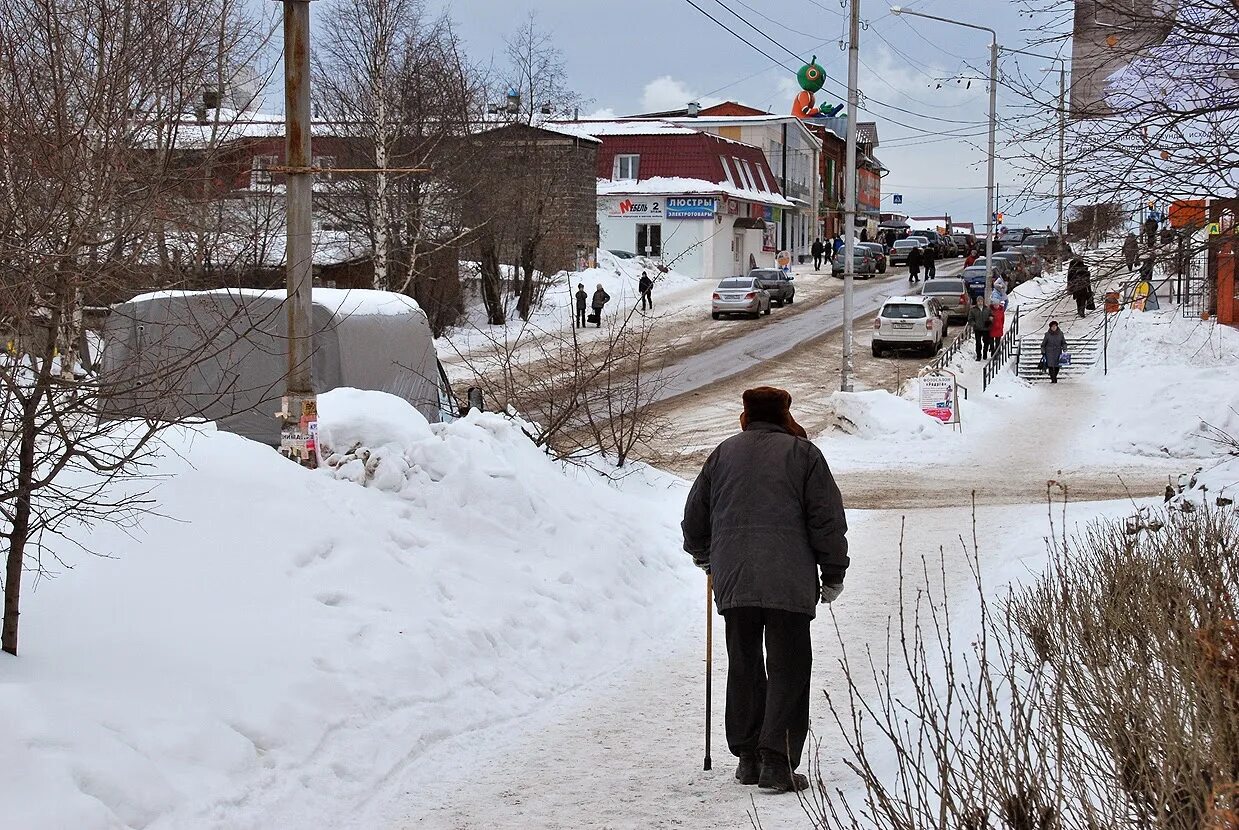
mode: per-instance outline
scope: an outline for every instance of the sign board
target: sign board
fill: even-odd
[[[726,205],[728,215],[738,215],[740,212],[740,205],[738,200],[734,199],[728,199]]]
[[[663,218],[665,214],[662,197],[654,197],[628,196],[611,200],[607,204],[607,215],[611,217],[642,218]]]
[[[762,248],[763,252],[772,253],[777,250],[778,232],[778,226],[772,222],[765,222],[762,238]]]
[[[922,412],[947,424],[959,424],[959,418],[957,397],[958,387],[954,375],[939,371],[925,374],[920,379],[920,401]]]
[[[897,205],[903,204],[903,194],[893,194],[893,203]]]
[[[1207,231],[1208,235],[1212,236],[1216,236],[1221,235],[1221,226],[1219,222],[1210,223],[1207,227]]]
[[[666,201],[665,209],[667,218],[713,218],[718,208],[718,201],[711,197],[669,197]]]

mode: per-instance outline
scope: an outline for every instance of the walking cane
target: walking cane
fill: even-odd
[[[707,573],[706,590],[706,667],[705,690],[705,753],[703,770],[710,771],[712,767],[711,756],[711,694],[712,672],[712,627],[713,621],[712,592],[712,575]]]

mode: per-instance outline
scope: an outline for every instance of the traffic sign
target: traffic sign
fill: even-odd
[[[893,204],[903,204],[903,194],[893,194]]]

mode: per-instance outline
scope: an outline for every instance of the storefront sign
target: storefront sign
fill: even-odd
[[[943,372],[931,372],[920,377],[920,400],[922,411],[929,416],[937,418],[944,423],[953,424],[959,422],[957,404],[957,384],[953,375]]]
[[[611,217],[646,218],[663,218],[664,214],[663,200],[659,197],[646,198],[629,196],[609,201],[607,205],[607,215]]]
[[[739,215],[740,211],[740,203],[734,199],[727,199],[727,215]]]
[[[777,250],[777,246],[778,236],[777,232],[778,226],[771,222],[766,222],[763,232],[762,247],[763,252],[773,252]]]
[[[666,200],[666,218],[713,218],[718,208],[718,203],[716,199],[708,197],[671,197]]]

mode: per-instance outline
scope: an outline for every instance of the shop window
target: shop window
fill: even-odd
[[[626,154],[615,156],[613,172],[613,180],[637,180],[639,169],[639,155],[635,154]]]
[[[661,224],[637,224],[636,229],[636,251],[639,255],[651,257],[658,257],[662,256],[661,237]]]
[[[278,157],[273,155],[261,155],[253,157],[251,171],[251,188],[270,186],[273,182],[272,170],[278,163]]]

